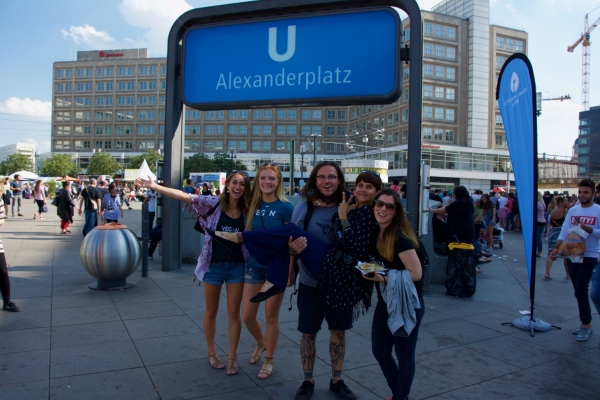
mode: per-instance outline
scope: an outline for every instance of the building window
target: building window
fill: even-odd
[[[445,47],[441,45],[436,45],[435,48],[436,53],[436,57],[444,57],[445,51]]]
[[[580,128],[579,131],[579,135],[589,135],[590,131],[590,129],[588,128]]]
[[[447,67],[446,70],[446,78],[452,80],[456,79],[455,78],[455,68],[451,67]]]
[[[504,43],[504,38],[500,36],[497,36],[496,41],[496,47],[500,49],[504,49],[505,44]]]
[[[504,64],[506,60],[506,57],[496,55],[496,66],[497,68],[501,68]]]
[[[504,139],[503,135],[496,134],[495,137],[495,142],[497,146],[503,146],[504,144]]]
[[[455,89],[453,88],[446,88],[446,99],[449,100],[455,100]]]
[[[444,78],[445,76],[445,68],[442,66],[435,66],[435,77],[440,78]]]
[[[454,60],[456,57],[456,49],[453,47],[446,47],[446,58]]]
[[[434,140],[439,140],[439,141],[443,140],[443,134],[444,130],[443,129],[435,128],[434,131]]]
[[[431,140],[432,138],[432,128],[423,128],[423,139],[426,140]]]
[[[444,117],[444,110],[445,109],[436,107],[435,110],[434,118],[437,119],[443,119]]]
[[[433,54],[433,45],[429,43],[426,43],[424,46],[424,54],[430,56],[434,55]]]
[[[402,141],[405,142],[408,140],[408,130],[404,129],[406,130],[402,130]],[[396,132],[394,133],[395,141],[397,141],[398,137],[398,133]]]
[[[92,77],[93,75],[93,69],[91,68],[86,68],[85,72],[85,76],[88,77]]]
[[[446,130],[445,133],[445,140],[450,142],[454,142],[454,131],[452,130]]]
[[[410,77],[410,71],[409,67],[405,67],[404,69],[403,67],[403,79],[404,81],[408,81]]]
[[[455,119],[455,110],[453,109],[446,109],[446,118],[444,118],[448,121],[454,121]]]
[[[409,116],[409,109],[403,109],[402,112],[402,122],[408,122]]]
[[[452,27],[448,27],[447,30],[447,37],[451,39],[455,39],[456,37],[456,28]]]
[[[509,38],[507,38],[506,41],[506,49],[511,51],[514,50],[514,40]]]
[[[578,141],[578,145],[586,145],[590,143],[590,139],[588,138],[579,138]]]
[[[433,66],[429,64],[424,64],[424,76],[433,76]]]
[[[423,85],[423,96],[426,97],[432,97],[433,95],[433,86],[429,85]]]
[[[406,41],[410,40],[410,27],[407,27],[403,32],[403,40]]]
[[[524,42],[520,40],[515,40],[515,51],[518,52],[523,52],[524,48]]]
[[[433,34],[433,24],[431,23],[425,23],[425,34]]]
[[[423,118],[433,118],[433,108],[430,106],[424,106],[423,109]]]
[[[436,35],[439,36],[446,36],[444,35],[445,29],[445,27],[441,25],[436,25]]]
[[[579,147],[578,152],[580,154],[588,154],[589,152],[589,148],[585,147]]]
[[[502,118],[500,114],[496,114],[495,117],[495,125],[498,126],[503,126],[503,123]]]
[[[590,123],[590,119],[581,119],[579,125],[582,126],[589,125]]]
[[[435,87],[435,98],[442,99],[444,98],[444,88],[442,87]]]

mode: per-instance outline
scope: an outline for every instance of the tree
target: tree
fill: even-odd
[[[13,153],[7,157],[4,161],[0,163],[0,169],[4,175],[8,175],[21,170],[31,171],[33,166],[31,158],[23,154],[19,153]]]
[[[216,153],[213,158],[213,162],[215,170],[214,172],[225,172],[229,175],[233,170],[247,170],[246,166],[242,163],[236,162],[231,158],[229,154],[225,153]]]
[[[121,167],[120,163],[118,162],[107,153],[103,152],[96,152],[90,159],[89,165],[86,172],[90,175],[114,175]]]
[[[213,161],[207,156],[203,153],[197,153],[192,156],[188,157],[184,159],[184,170],[183,174],[184,178],[189,177],[189,174],[193,172],[216,172],[216,170]]]
[[[156,161],[164,159],[157,151],[153,150],[149,150],[144,153],[138,156],[130,157],[130,162],[128,168],[131,169],[139,169],[143,162],[145,158],[149,167],[152,172],[156,173]]]
[[[76,170],[76,166],[69,154],[57,154],[51,158],[44,161],[41,173],[47,176],[51,176],[60,177],[67,175],[75,176],[79,172]]]

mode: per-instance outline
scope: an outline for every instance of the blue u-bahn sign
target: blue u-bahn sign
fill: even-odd
[[[388,6],[364,11],[342,11],[281,18],[257,20],[215,25],[204,25],[188,30],[183,38],[183,99],[186,104],[198,109],[233,108],[264,105],[309,104],[355,104],[377,101],[381,104],[394,102],[400,95],[402,69],[400,60],[401,36],[401,22],[396,11]]]

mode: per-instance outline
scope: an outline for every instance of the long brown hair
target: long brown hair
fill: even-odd
[[[262,199],[262,193],[260,190],[259,180],[262,173],[267,170],[270,170],[274,172],[278,180],[278,184],[275,193],[276,197],[283,202],[289,202],[284,192],[283,178],[281,172],[277,166],[266,165],[259,168],[257,171],[249,198],[249,203],[246,221],[246,231],[252,230],[251,229],[254,216],[261,203]]]
[[[229,193],[228,186],[231,181],[236,174],[241,176],[243,179],[245,184],[244,195],[239,199],[238,206],[242,214],[246,214],[250,196],[250,186],[251,188],[249,177],[239,172],[234,172],[226,178],[224,190],[220,193],[219,200],[221,210],[225,212],[229,211],[231,207],[229,202],[230,198]]]
[[[42,180],[37,180],[34,189],[34,195],[36,194],[39,189],[40,185],[42,184]]]
[[[482,209],[486,210],[492,207],[492,204],[490,198],[488,194],[482,194],[480,200],[479,204],[479,208]],[[487,203],[482,201],[484,197],[487,199]]]
[[[342,194],[344,193],[345,183],[344,173],[336,163],[331,161],[322,161],[315,166],[312,171],[302,192],[302,197],[309,202],[313,202],[316,200],[324,201],[326,200],[319,191],[317,187],[317,178],[316,178],[318,171],[323,167],[328,166],[335,167],[339,184],[337,189],[333,196],[333,203],[338,204],[342,201]]]
[[[419,249],[419,243],[417,238],[413,231],[409,221],[405,214],[401,201],[397,192],[391,189],[384,189],[377,194],[374,201],[378,200],[383,194],[392,197],[396,206],[395,213],[390,225],[385,230],[382,238],[377,245],[377,250],[382,257],[389,261],[393,261],[395,254],[395,247],[397,240],[397,235],[401,234],[411,241],[415,249]],[[373,214],[375,212],[373,206]]]

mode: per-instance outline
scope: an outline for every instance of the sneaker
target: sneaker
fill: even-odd
[[[15,305],[15,303],[11,301],[7,304],[4,304],[3,309],[4,311],[15,312],[19,312],[19,308]]]
[[[295,398],[295,400],[310,400],[314,392],[314,384],[309,381],[305,380],[297,391]]]
[[[34,214],[33,219],[35,220],[37,216],[38,215]]]
[[[588,340],[590,336],[593,332],[593,328],[587,328],[581,327],[580,331],[579,332],[576,337],[576,341],[584,341]]]
[[[43,215],[39,217],[41,218],[39,219],[46,219]]]
[[[579,334],[580,330],[581,332],[582,326],[579,327],[572,330],[572,333],[576,335]]]
[[[128,210],[132,210],[134,208],[130,207],[129,206]]]
[[[21,213],[18,213],[18,216],[22,216],[20,217],[25,216]],[[13,214],[13,216],[14,216],[14,215]]]
[[[341,378],[337,383],[333,384],[331,380],[329,390],[336,395],[341,399],[350,400],[355,400],[356,396],[344,382]]]

